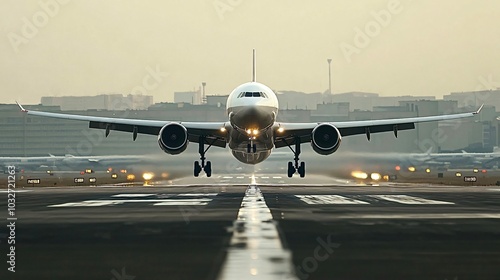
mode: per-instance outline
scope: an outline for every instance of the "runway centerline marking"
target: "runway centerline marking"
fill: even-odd
[[[308,204],[370,204],[367,202],[350,198],[338,195],[294,195],[302,201]]]
[[[294,272],[290,251],[284,248],[281,242],[275,222],[260,190],[255,184],[255,177],[252,177],[252,184],[247,188],[240,207],[237,218],[233,223],[233,233],[228,251],[218,279],[220,280],[231,279],[297,279]]]
[[[405,195],[370,195],[370,197],[373,197],[378,199],[382,199],[388,201],[404,204],[417,205],[429,204],[430,205],[452,205],[456,203],[450,202],[442,201],[426,199],[418,197],[416,197]]]

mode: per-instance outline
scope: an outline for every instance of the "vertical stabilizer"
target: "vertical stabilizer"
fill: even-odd
[[[252,68],[253,66],[252,75],[252,82],[256,82],[256,53],[254,48],[253,51],[253,59]]]

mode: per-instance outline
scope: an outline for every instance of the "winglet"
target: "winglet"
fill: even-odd
[[[22,112],[27,112],[29,111],[25,109],[21,104],[16,101],[15,100],[16,103],[19,107]]]
[[[477,109],[478,110],[473,113],[474,115],[475,113],[475,115],[480,113],[484,105],[484,103]]]

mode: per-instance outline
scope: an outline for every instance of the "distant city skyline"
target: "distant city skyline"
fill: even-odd
[[[332,59],[331,65],[333,93],[356,91],[373,92],[385,96],[415,95],[441,97],[454,92],[500,88],[500,53],[496,50],[500,43],[500,2],[492,0],[475,1],[381,0],[351,1],[347,0],[303,2],[295,0],[263,1],[198,0],[194,1],[147,1],[44,0],[39,1],[0,1],[0,14],[3,20],[0,34],[5,37],[0,44],[0,103],[12,103],[16,99],[23,103],[39,103],[42,96],[78,96],[116,93],[153,95],[154,102],[173,101],[175,91],[196,90],[206,81],[206,94],[229,94],[234,87],[251,79],[251,49],[257,49],[257,80],[276,90],[291,90],[311,93],[328,91],[328,59]]]

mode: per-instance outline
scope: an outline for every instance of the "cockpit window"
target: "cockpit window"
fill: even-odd
[[[238,96],[238,98],[247,97],[260,97],[267,98],[267,95],[263,92],[241,92]]]

